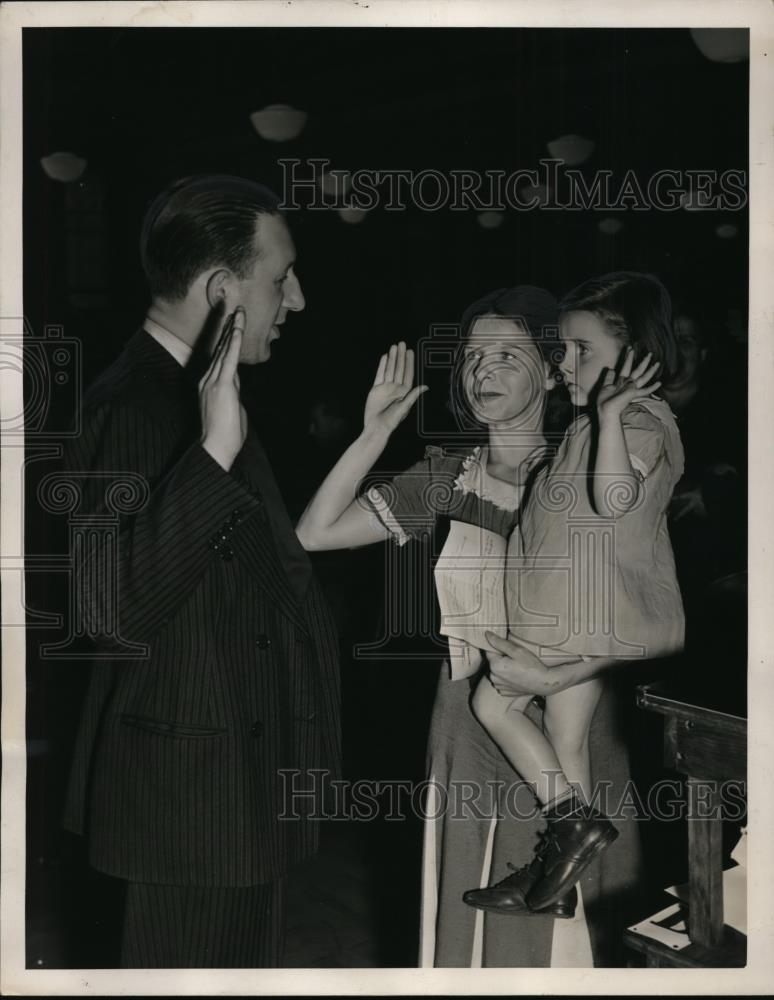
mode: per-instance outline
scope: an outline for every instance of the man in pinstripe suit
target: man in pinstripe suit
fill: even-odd
[[[108,551],[76,552],[79,615],[105,654],[94,667],[76,748],[65,819],[68,829],[87,835],[91,865],[127,882],[121,964],[125,967],[256,967],[282,964],[284,873],[317,850],[317,825],[310,796],[303,816],[283,820],[283,769],[299,773],[294,786],[310,785],[312,768],[337,773],[339,762],[338,644],[327,606],[291,524],[262,448],[240,402],[237,363],[264,363],[288,313],[304,309],[304,297],[294,272],[295,248],[275,195],[251,181],[219,176],[185,179],[155,200],[144,222],[140,251],[153,298],[145,321],[114,364],[91,387],[84,402],[81,434],[69,450],[68,467],[82,491],[81,514],[99,519],[109,506],[105,483],[144,482],[147,496],[140,509],[121,516],[114,570]]]

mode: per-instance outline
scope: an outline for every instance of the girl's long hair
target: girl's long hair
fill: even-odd
[[[622,343],[633,347],[635,365],[650,351],[652,360],[662,365],[657,377],[666,385],[678,374],[680,366],[680,352],[673,326],[671,298],[660,280],[652,274],[627,271],[617,271],[587,280],[565,295],[559,303],[559,315],[574,311],[585,311],[596,315]]]

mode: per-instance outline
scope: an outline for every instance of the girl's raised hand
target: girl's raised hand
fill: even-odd
[[[404,341],[390,347],[389,352],[381,357],[374,382],[366,401],[364,417],[364,429],[391,434],[408,413],[415,401],[428,387],[423,385],[412,388],[414,377],[414,355],[412,349],[407,349]]]
[[[596,395],[595,402],[598,416],[600,420],[619,416],[631,402],[637,399],[646,398],[661,385],[661,381],[653,381],[660,366],[660,363],[651,363],[652,356],[649,352],[637,366],[633,367],[634,350],[628,346],[619,374],[608,368],[604,373]]]

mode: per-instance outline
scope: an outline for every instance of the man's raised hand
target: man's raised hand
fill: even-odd
[[[237,368],[245,325],[245,313],[243,307],[238,307],[226,321],[209,367],[199,383],[199,400],[202,428],[201,445],[225,471],[229,471],[246,438],[247,430],[247,417],[239,396],[239,380]]]

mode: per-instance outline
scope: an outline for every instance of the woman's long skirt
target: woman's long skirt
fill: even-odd
[[[633,700],[633,689],[608,679],[591,725],[590,744],[593,784],[600,795],[599,804],[612,815],[620,837],[586,869],[579,885],[579,903],[574,920],[537,916],[488,914],[462,903],[463,891],[497,882],[509,874],[508,861],[519,866],[529,861],[538,842],[538,831],[545,828],[534,797],[472,714],[469,703],[471,688],[467,681],[450,681],[445,663],[441,670],[431,723],[428,751],[428,792],[424,838],[420,967],[611,967],[623,965],[621,935],[630,915],[642,868],[638,821],[626,806],[631,791],[628,753],[620,719],[621,696]],[[528,713],[539,724],[541,711],[534,702]]]

